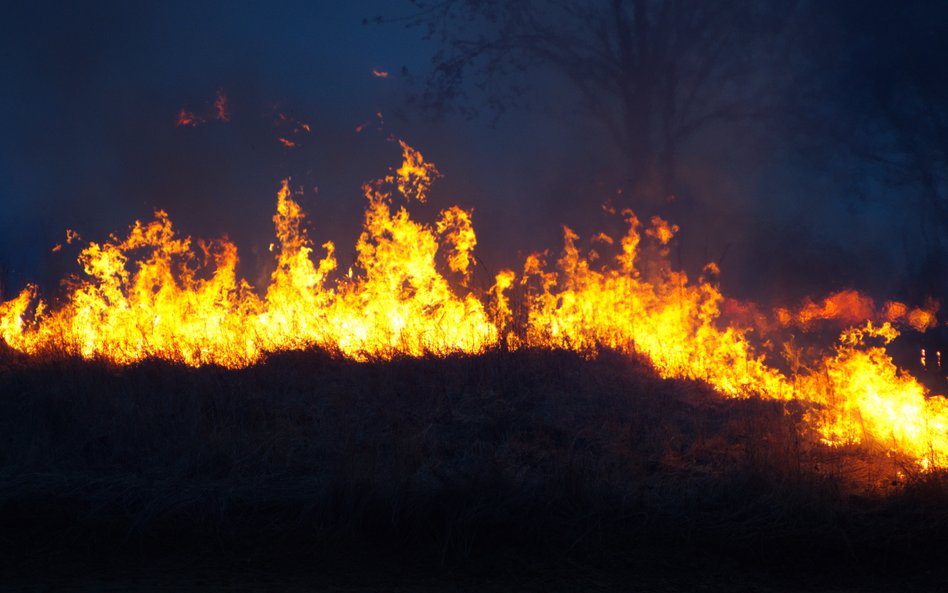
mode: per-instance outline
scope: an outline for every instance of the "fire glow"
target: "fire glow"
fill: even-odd
[[[354,268],[339,270],[333,242],[324,243],[319,257],[304,227],[305,216],[285,180],[277,195],[275,267],[268,286],[258,291],[237,275],[238,249],[229,240],[197,241],[177,235],[168,214],[158,210],[152,222],[135,222],[126,237],[90,243],[78,255],[85,277],[74,279],[61,303],[51,307],[32,285],[0,306],[0,341],[27,355],[69,354],[127,364],[155,357],[194,366],[213,364],[234,368],[258,363],[270,352],[318,347],[357,360],[483,352],[493,348],[563,348],[593,356],[604,348],[647,356],[662,377],[704,380],[725,396],[804,401],[808,426],[829,445],[872,443],[927,468],[948,466],[948,398],[931,394],[918,380],[898,369],[883,347],[897,336],[901,322],[923,330],[935,323],[935,304],[918,310],[893,302],[876,311],[872,301],[853,291],[840,292],[820,302],[807,301],[798,311],[780,309],[767,316],[755,306],[726,299],[716,286],[717,267],[712,262],[697,281],[669,265],[668,246],[679,228],[655,216],[645,225],[630,211],[621,212],[627,231],[621,236],[596,235],[594,249],[581,250],[577,234],[565,227],[562,255],[552,261],[544,254],[528,255],[519,271],[501,270],[486,291],[471,287],[477,240],[470,212],[455,206],[442,211],[433,226],[417,223],[395,199],[424,201],[438,170],[407,144],[401,143],[403,163],[384,178],[362,186],[367,205]],[[806,361],[788,345],[780,352],[791,362],[789,372],[776,369],[752,343],[750,334],[829,318],[841,319],[849,325],[830,352]]]

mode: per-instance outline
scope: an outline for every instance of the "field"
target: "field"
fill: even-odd
[[[607,351],[593,360],[563,351],[495,351],[479,355],[356,363],[319,351],[281,353],[243,371],[147,362],[126,367],[68,358],[26,359],[10,351],[0,354],[0,561],[8,588],[19,590],[232,590],[593,591],[630,590],[709,591],[940,591],[948,575],[948,479],[941,471],[918,472],[911,463],[880,454],[871,444],[829,449],[803,430],[803,406],[756,399],[725,399],[699,382],[660,379],[646,362]]]

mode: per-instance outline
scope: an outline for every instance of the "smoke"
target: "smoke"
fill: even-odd
[[[71,6],[19,6],[0,25],[3,65],[13,90],[0,97],[4,114],[0,144],[0,264],[10,269],[8,286],[37,280],[49,287],[74,268],[75,248],[50,253],[69,227],[91,240],[101,239],[162,208],[184,234],[212,238],[226,234],[239,245],[245,275],[258,285],[271,266],[272,211],[280,179],[288,177],[307,213],[315,241],[335,240],[342,267],[350,260],[364,202],[358,187],[397,162],[398,148],[387,136],[407,138],[446,173],[434,189],[433,206],[420,208],[419,217],[432,219],[437,208],[455,203],[472,210],[479,239],[475,280],[519,261],[526,252],[559,248],[563,223],[585,238],[620,224],[602,212],[602,204],[636,208],[643,219],[658,213],[682,228],[671,246],[673,262],[696,275],[709,260],[720,263],[725,293],[777,302],[852,287],[874,292],[878,298],[901,297],[919,241],[907,228],[912,214],[876,198],[891,189],[868,182],[861,188],[864,201],[850,199],[859,192],[797,153],[792,135],[780,132],[799,120],[783,113],[766,121],[737,121],[712,127],[680,149],[674,195],[660,205],[638,203],[630,193],[627,160],[599,119],[577,108],[577,94],[570,82],[541,71],[522,73],[522,84],[533,91],[528,110],[512,110],[495,122],[487,115],[430,120],[403,102],[415,82],[423,77],[437,44],[398,26],[363,26],[362,18],[381,12],[397,15],[403,6],[377,0],[343,8],[292,2],[262,5],[171,2],[149,7],[107,2]],[[181,110],[205,115],[200,126],[175,126]],[[282,115],[311,126],[311,133],[291,137]],[[219,90],[227,95],[227,121],[214,115]]]

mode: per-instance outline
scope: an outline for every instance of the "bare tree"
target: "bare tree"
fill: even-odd
[[[943,17],[944,3],[920,0],[896,11],[888,0],[851,0],[831,3],[814,3],[810,13],[814,31],[824,40],[811,46],[808,73],[801,97],[795,101],[802,109],[795,120],[809,137],[809,144],[829,165],[874,186],[881,199],[892,198],[889,209],[907,213],[912,226],[906,231],[912,248],[908,284],[918,297],[948,295],[948,24]]]
[[[776,3],[776,7],[749,0],[717,0],[713,2],[672,0],[412,0],[418,11],[406,19],[410,25],[424,25],[428,37],[440,42],[425,89],[417,98],[427,107],[440,111],[456,108],[465,109],[483,99],[495,113],[522,102],[537,69],[549,69],[565,78],[577,92],[582,108],[600,120],[626,156],[633,190],[641,198],[660,199],[673,191],[679,147],[713,124],[761,115],[766,109],[766,97],[774,88],[772,75],[786,48],[780,35],[793,12],[792,3]]]

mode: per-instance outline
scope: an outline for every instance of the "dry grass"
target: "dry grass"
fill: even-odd
[[[72,359],[26,360],[8,352],[0,356],[0,551],[9,559],[125,554],[218,556],[364,562],[366,558],[411,558],[430,566],[498,567],[569,566],[576,562],[598,574],[635,566],[658,572],[675,563],[708,567],[726,561],[790,574],[799,569],[860,574],[871,580],[883,574],[914,575],[941,565],[948,532],[948,482],[942,474],[918,474],[892,481],[906,467],[870,449],[830,450],[800,434],[802,409],[759,400],[724,400],[701,383],[660,380],[643,362],[608,352],[591,361],[566,352],[494,352],[479,356],[354,363],[319,352],[283,353],[256,367],[238,371],[150,362],[124,368]]]

